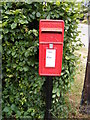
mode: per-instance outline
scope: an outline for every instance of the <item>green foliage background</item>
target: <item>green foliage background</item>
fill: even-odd
[[[52,107],[51,112],[53,117],[58,118],[65,117],[63,118],[68,117],[68,107],[66,106],[64,94],[68,91],[74,79],[75,71],[75,63],[77,58],[74,54],[74,51],[81,45],[80,40],[76,40],[77,35],[78,37],[77,26],[79,22],[78,18],[79,19],[82,15],[80,15],[81,6],[80,3],[70,2],[60,2],[52,3],[54,2],[49,3],[49,2],[45,4],[44,2],[35,2],[29,3],[21,2],[3,2],[2,5],[2,24],[3,30],[2,34],[3,54],[3,78],[2,82],[3,86],[2,95],[2,111],[3,117],[29,118],[44,118],[45,106],[45,97],[44,92],[45,94],[44,87],[45,77],[40,77],[38,73],[39,47],[39,20],[42,19],[60,19],[64,20],[65,24],[64,42],[63,53],[63,57],[62,70],[61,77],[53,77],[53,94]]]

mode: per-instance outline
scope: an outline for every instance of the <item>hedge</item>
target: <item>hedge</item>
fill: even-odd
[[[77,30],[79,19],[82,15],[81,13],[80,15],[81,9],[81,5],[80,3],[72,2],[55,2],[57,3],[51,2],[34,2],[30,3],[20,2],[2,2],[2,29],[3,27],[2,36],[3,54],[2,58],[3,62],[3,77],[2,82],[3,86],[2,93],[2,112],[3,118],[15,117],[16,118],[35,118],[39,119],[40,118],[44,118],[45,110],[45,92],[44,88],[45,84],[45,77],[40,77],[38,73],[39,51],[39,20],[42,19],[55,19],[60,20],[58,19],[64,20],[65,24],[64,40],[63,53],[62,72],[60,77],[53,77],[53,81],[52,106],[51,112],[53,117],[55,118],[68,117],[68,108],[65,102],[65,93],[69,90],[71,85],[74,80],[76,66],[76,62],[77,58],[74,53],[74,51],[78,49],[81,44],[80,39],[76,40],[76,37],[80,34]]]

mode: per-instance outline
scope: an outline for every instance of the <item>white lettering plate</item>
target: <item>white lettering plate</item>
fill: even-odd
[[[46,49],[46,67],[55,67],[55,63],[56,51],[55,49]]]

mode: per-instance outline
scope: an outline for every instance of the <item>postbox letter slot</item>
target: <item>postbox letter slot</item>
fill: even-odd
[[[43,28],[42,27],[41,32],[60,32],[61,34],[62,30],[63,29],[51,28]]]

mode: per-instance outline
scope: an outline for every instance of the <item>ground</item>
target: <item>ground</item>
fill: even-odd
[[[81,32],[79,36],[84,45],[80,50],[75,52],[76,55],[79,56],[80,56],[80,60],[78,61],[79,63],[77,67],[77,69],[75,77],[74,83],[71,88],[70,92],[68,92],[67,96],[69,99],[70,104],[71,106],[71,110],[69,114],[69,117],[72,118],[86,118],[90,119],[90,115],[82,114],[80,111],[80,104],[82,93],[84,82],[85,75],[86,65],[87,60],[88,46],[88,25],[86,25],[80,24],[78,28],[78,30],[81,30]]]
[[[80,105],[81,97],[83,88],[85,73],[86,65],[87,53],[87,49],[84,47],[82,47],[79,52],[78,50],[76,53],[77,55],[81,54],[80,60],[80,64],[78,64],[78,68],[76,72],[77,72],[75,78],[74,83],[71,88],[70,92],[68,94],[69,101],[71,105],[71,110],[70,117],[79,118],[87,118],[90,116],[82,114],[80,112]]]

